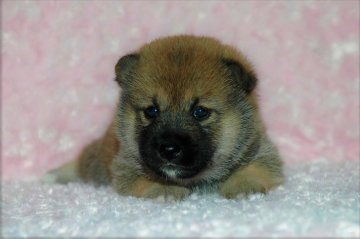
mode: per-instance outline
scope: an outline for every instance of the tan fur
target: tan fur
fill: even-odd
[[[142,176],[140,176],[134,183],[132,186],[132,190],[131,195],[135,196],[136,197],[140,197],[157,198],[162,196],[166,199],[180,199],[190,194],[190,190],[183,187],[176,186],[172,185],[164,185],[158,182],[152,181]]]
[[[133,187],[132,188],[132,194],[137,197],[141,197],[145,195],[148,190],[155,184],[157,183],[153,182],[142,176],[135,180]]]
[[[97,184],[111,184],[118,193],[125,195],[153,198],[160,197],[180,199],[190,195],[192,184],[207,182],[218,185],[213,187],[226,198],[234,198],[239,195],[260,192],[265,193],[283,182],[282,164],[276,148],[266,136],[265,128],[261,120],[256,95],[254,91],[245,96],[244,107],[248,108],[251,125],[238,109],[231,103],[233,95],[237,96],[237,89],[229,79],[229,71],[220,59],[229,59],[241,65],[249,76],[256,77],[255,73],[251,65],[243,55],[233,47],[225,45],[214,39],[206,37],[183,36],[162,38],[145,45],[134,53],[141,56],[136,65],[136,69],[128,74],[136,79],[128,82],[119,82],[127,92],[131,92],[125,102],[119,103],[123,110],[115,115],[113,122],[103,137],[86,147],[75,162],[71,166],[54,171],[61,182],[62,175],[69,181],[78,177],[85,181],[91,181]],[[169,125],[176,121],[177,127],[191,131],[195,127],[185,120],[177,121],[173,117],[188,112],[195,98],[199,98],[199,104],[210,109],[216,109],[207,120],[199,123],[204,127],[209,128],[217,149],[214,153],[211,165],[193,178],[164,180],[159,178],[152,172],[142,167],[140,161],[137,127],[147,127],[151,122],[137,109],[144,109],[152,104],[154,96],[160,107],[160,111],[168,114]],[[116,74],[120,79],[125,70],[119,63],[116,67]],[[65,171],[77,172],[67,177]],[[233,157],[229,162],[228,157]],[[237,150],[240,146],[241,151]]]
[[[249,165],[244,168],[239,169],[230,176],[224,183],[221,187],[220,191],[223,196],[227,198],[234,198],[240,195],[245,196],[252,193],[267,193],[271,189],[276,186],[280,185],[283,181],[283,177],[275,177],[270,173],[268,169],[261,165],[255,162]]]

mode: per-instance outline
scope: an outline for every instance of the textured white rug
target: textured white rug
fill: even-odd
[[[76,183],[67,185],[44,184],[37,182],[3,182],[2,187],[2,232],[4,237],[18,237],[23,236],[40,237],[79,236],[86,237],[118,237],[122,236],[129,237],[151,236],[156,237],[182,237],[186,236],[197,237],[216,237],[283,236],[360,237],[360,221],[359,162],[330,162],[322,161],[316,162],[287,165],[287,183],[266,196],[260,195],[254,195],[248,199],[236,200],[226,200],[217,195],[193,195],[189,198],[181,202],[161,202],[120,196],[114,193],[110,187],[95,188],[90,185]]]

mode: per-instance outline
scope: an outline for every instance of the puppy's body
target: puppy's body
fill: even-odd
[[[113,122],[103,138],[86,147],[78,159],[70,165],[53,172],[59,180],[68,181],[76,177],[99,184],[111,184],[119,194],[153,198],[159,196],[181,198],[190,194],[193,190],[206,191],[217,191],[228,198],[259,192],[266,192],[283,181],[282,164],[276,148],[268,138],[261,120],[254,91],[257,81],[256,76],[247,60],[235,49],[210,38],[187,36],[179,36],[159,39],[142,47],[138,52],[122,57],[116,66],[116,78],[122,89],[121,99]],[[72,178],[68,176],[64,178],[65,172],[69,172],[70,167],[74,173]]]

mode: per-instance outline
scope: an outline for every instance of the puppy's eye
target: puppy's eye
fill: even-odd
[[[155,106],[151,106],[149,107],[144,110],[144,114],[146,118],[151,119],[153,119],[157,117],[159,113],[159,109]]]
[[[210,110],[204,107],[200,106],[196,106],[193,111],[192,114],[195,119],[201,121],[199,120],[204,120],[208,118],[209,117],[211,113]]]

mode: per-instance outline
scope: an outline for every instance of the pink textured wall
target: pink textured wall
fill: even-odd
[[[308,160],[359,160],[359,1],[159,1],[2,1],[2,73],[2,107],[1,111],[2,123],[2,176],[7,179],[32,177],[73,158],[85,144],[101,135],[110,120],[118,95],[118,89],[113,79],[113,67],[120,56],[157,37],[182,33],[213,36],[236,46],[249,56],[259,73],[262,111],[272,137],[279,146],[286,163]]]

